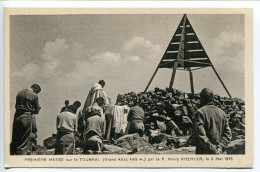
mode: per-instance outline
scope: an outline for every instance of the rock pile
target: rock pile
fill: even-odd
[[[155,88],[155,89],[145,93],[143,92],[139,93],[131,92],[124,94],[120,94],[117,96],[116,105],[133,105],[133,102],[137,102],[141,106],[145,112],[145,131],[149,138],[150,143],[156,146],[156,143],[158,148],[163,147],[159,144],[164,143],[164,146],[169,146],[180,147],[189,145],[193,145],[192,139],[185,139],[182,137],[178,137],[181,136],[192,135],[193,125],[193,118],[196,111],[200,106],[200,95],[198,94],[193,95],[182,91],[177,89],[171,89],[167,88],[165,89]],[[233,140],[240,139],[244,139],[245,131],[244,124],[245,120],[245,102],[238,98],[221,97],[218,95],[214,95],[214,101],[215,105],[222,109],[226,113],[229,120],[232,131]],[[166,118],[170,118],[178,127],[174,133],[167,133],[167,124],[170,120]],[[174,139],[171,139],[172,135]]]

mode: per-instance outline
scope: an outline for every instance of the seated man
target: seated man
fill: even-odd
[[[144,134],[144,110],[138,105],[137,101],[134,101],[134,106],[130,108],[130,110],[128,116],[127,121],[130,122],[130,126],[128,132],[130,134],[138,133],[141,138]]]
[[[178,136],[182,135],[180,130],[179,128],[173,120],[169,117],[164,117],[165,122],[166,126],[166,130],[165,133],[170,135],[173,136]]]
[[[233,115],[230,121],[230,128],[233,129],[235,128],[240,129],[245,129],[245,125],[241,122],[241,118],[242,118],[240,114],[236,113],[237,114]]]
[[[77,116],[76,114],[77,110],[80,106],[80,102],[78,101],[77,101],[72,104],[74,105],[70,105],[67,110],[59,114],[57,117],[56,126],[57,124],[57,143],[55,149],[55,154],[59,155],[68,154],[72,153],[73,149],[73,144],[75,144],[75,135],[77,131]]]
[[[86,116],[84,117],[85,121],[84,139],[84,143],[83,154],[89,154],[93,152],[96,153],[101,152],[102,148],[102,146],[103,140],[102,142],[103,137],[102,137],[105,133],[105,118],[101,116],[103,116],[103,112],[101,108],[104,103],[104,99],[101,97],[100,97],[96,99],[96,101],[95,106],[92,106],[87,109],[85,114]]]
[[[192,132],[193,131],[191,131],[193,127],[193,124],[191,120],[188,116],[184,115],[182,117],[182,128],[183,134],[185,137],[188,133],[188,131],[190,135]]]

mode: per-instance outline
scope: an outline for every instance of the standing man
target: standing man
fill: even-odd
[[[100,80],[99,82],[94,84],[89,92],[89,93],[85,102],[83,109],[83,114],[84,114],[87,108],[91,106],[95,103],[97,98],[100,97],[102,97],[104,100],[104,105],[107,105],[109,103],[108,98],[104,90],[103,89],[105,85],[105,81],[104,80]]]
[[[84,143],[83,152],[84,154],[91,153],[93,152],[91,151],[97,152],[101,152],[102,150],[103,136],[105,133],[105,118],[102,117],[103,113],[102,109],[101,108],[104,103],[104,99],[101,97],[100,97],[96,99],[96,104],[95,102],[94,106],[89,107],[86,111],[85,122],[84,139]]]
[[[75,135],[77,131],[77,116],[76,114],[77,110],[80,106],[81,105],[79,101],[76,101],[72,104],[74,105],[70,105],[67,110],[59,114],[57,117],[56,125],[57,129],[57,142],[55,150],[55,154],[58,155],[70,154],[72,152],[73,148],[73,144],[75,144]]]
[[[196,112],[194,121],[195,125],[196,145],[196,154],[221,154],[229,143],[230,143],[231,139],[231,132],[226,115],[225,114],[221,109],[214,105],[213,100],[213,93],[210,89],[206,88],[204,88],[201,92],[200,94],[201,108]]]
[[[131,123],[130,124],[128,132],[130,134],[138,133],[141,138],[144,134],[144,111],[138,104],[137,100],[134,101],[134,106],[130,108],[129,115],[128,113],[127,121]]]
[[[22,155],[31,154],[32,152],[32,145],[36,143],[37,133],[36,121],[34,116],[32,115],[37,115],[41,109],[39,103],[38,96],[37,94],[41,92],[41,88],[38,84],[34,84],[28,89],[27,89],[20,91],[16,97],[16,103],[15,105],[16,111],[14,115],[13,125],[12,136],[12,141],[10,145],[10,154],[13,155]]]

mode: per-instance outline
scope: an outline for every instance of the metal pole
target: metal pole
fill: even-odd
[[[231,94],[229,92],[226,87],[224,83],[221,79],[213,65],[212,64],[212,68],[216,75],[220,81],[225,90],[229,96],[231,98],[232,98]]]

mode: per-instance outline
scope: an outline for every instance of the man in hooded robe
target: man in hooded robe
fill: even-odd
[[[95,100],[99,97],[102,97],[104,100],[104,105],[107,105],[109,103],[108,98],[104,90],[103,89],[105,85],[105,81],[104,80],[100,80],[99,82],[94,84],[89,92],[89,93],[85,102],[83,109],[83,114],[85,114],[86,109],[91,106],[93,106],[93,104],[97,101]]]

